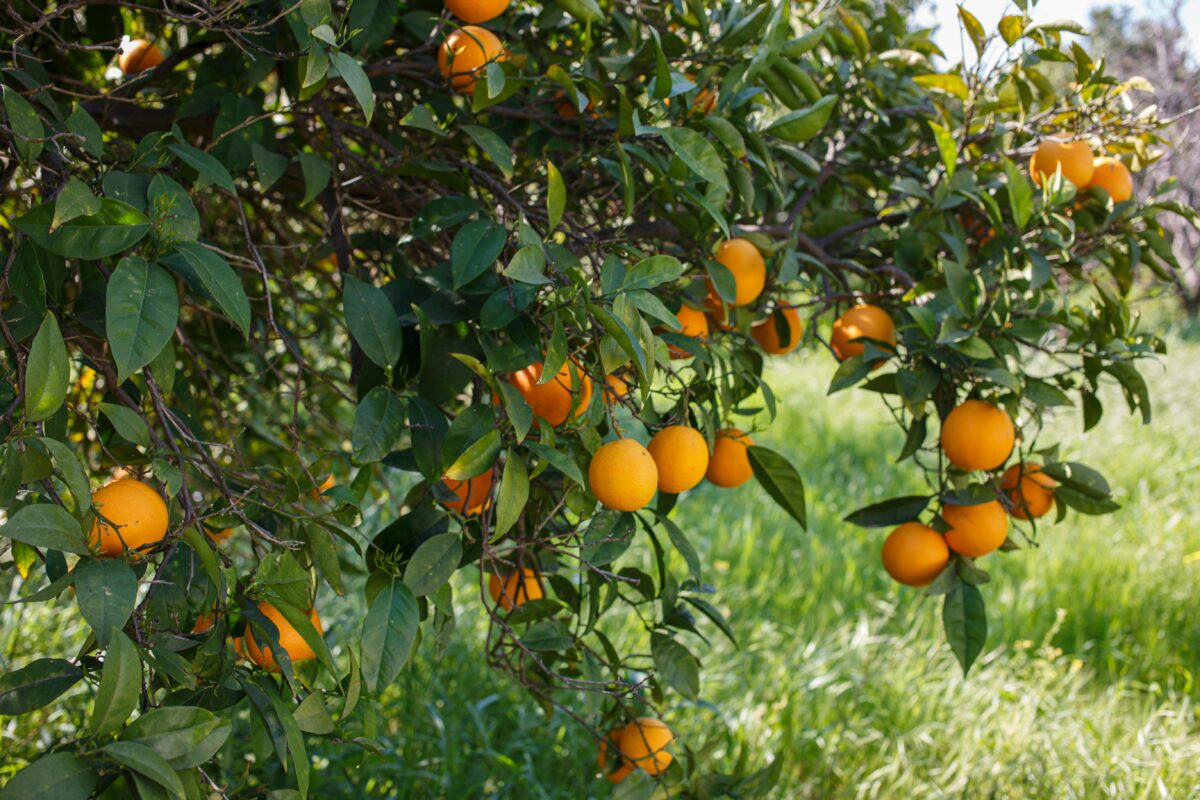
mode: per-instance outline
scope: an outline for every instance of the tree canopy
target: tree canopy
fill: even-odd
[[[0,797],[179,796],[307,796],[310,740],[320,736],[371,752],[380,696],[420,648],[438,649],[465,608],[491,619],[485,657],[543,706],[573,715],[607,748],[609,777],[648,794],[660,781],[683,792],[753,794],[769,784],[776,764],[711,764],[706,742],[675,742],[660,721],[677,698],[701,699],[705,643],[749,623],[722,615],[719,582],[670,513],[702,476],[753,503],[766,496],[807,525],[803,477],[781,454],[754,442],[788,398],[771,390],[766,365],[799,345],[842,360],[828,392],[871,390],[907,437],[894,468],[924,475],[928,491],[898,498],[837,497],[851,523],[877,529],[889,573],[941,596],[947,640],[966,672],[985,645],[987,574],[975,560],[996,549],[1029,551],[1051,516],[1115,512],[1105,477],[1038,436],[1045,413],[1076,413],[1087,430],[1101,417],[1100,384],[1119,383],[1130,409],[1149,423],[1152,404],[1136,363],[1165,350],[1129,303],[1139,286],[1172,282],[1178,268],[1162,219],[1196,220],[1195,212],[1136,179],[1165,146],[1157,113],[1129,101],[1146,82],[1118,80],[1074,38],[1075,23],[1033,24],[1024,3],[991,34],[964,8],[960,20],[974,57],[947,67],[931,37],[894,4],[773,0],[552,0],[543,4],[473,0],[165,1],[161,4],[12,2],[0,15],[3,42],[2,297],[0,547],[16,600],[83,614],[92,634],[77,653],[49,653],[0,677],[0,713],[20,715],[77,697]],[[361,605],[361,624],[324,630],[320,614],[342,595]],[[612,618],[638,618],[645,641],[622,648],[605,631]],[[249,764],[220,757],[249,741],[271,757]]]

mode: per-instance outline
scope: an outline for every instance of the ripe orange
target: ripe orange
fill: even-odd
[[[569,417],[574,397],[572,387],[577,387],[578,401],[575,405],[574,417],[584,413],[590,403],[592,394],[592,380],[570,359],[560,369],[553,379],[539,384],[543,371],[544,363],[536,362],[506,378],[513,385],[532,408],[536,425],[538,417],[554,426],[562,424]]]
[[[599,743],[598,762],[599,768],[606,779],[615,784],[619,783],[625,779],[635,768],[634,764],[624,757],[619,755],[620,739],[621,734],[628,726],[611,730],[606,736],[606,740]],[[619,757],[620,765],[610,772],[607,767],[607,752],[610,744]]]
[[[940,439],[942,448],[951,463],[963,470],[992,470],[1002,465],[1012,451],[1015,441],[1015,431],[1012,421],[1007,412],[992,404],[976,399],[968,399],[952,410],[942,424]]]
[[[438,67],[443,77],[448,79],[452,88],[462,94],[469,94],[474,91],[476,76],[482,73],[490,62],[504,59],[505,55],[502,43],[490,30],[473,25],[467,25],[450,33],[438,51]]]
[[[124,75],[133,75],[156,67],[163,62],[165,57],[162,51],[158,46],[143,39],[133,39],[122,45],[122,51],[118,59],[119,66]]]
[[[490,500],[490,496],[493,480],[493,470],[489,469],[480,475],[464,480],[443,479],[443,486],[456,494],[457,500],[443,500],[442,504],[446,507],[467,515],[476,515],[486,508]]]
[[[736,238],[723,242],[715,259],[731,272],[735,280],[735,299],[733,305],[742,306],[752,303],[761,293],[765,285],[766,275],[765,263],[760,252],[755,245],[746,239]],[[707,285],[711,294],[718,295],[710,279]]]
[[[708,320],[704,312],[684,303],[676,315],[681,327],[680,334],[701,340],[706,339],[709,333]],[[680,348],[674,347],[668,347],[669,351],[672,358],[690,358],[692,354]]]
[[[658,474],[658,490],[668,493],[677,494],[693,488],[704,478],[709,464],[709,454],[706,440],[698,430],[684,425],[674,425],[662,429],[651,439],[648,449],[656,465]]]
[[[716,435],[713,450],[706,473],[707,479],[713,484],[726,488],[733,488],[745,483],[753,473],[748,457],[747,448],[754,443],[751,438],[738,429],[729,428],[718,431]]]
[[[249,657],[246,650],[245,641],[245,637],[233,637],[233,643],[234,651],[236,656],[247,660]]]
[[[321,484],[310,492],[311,496],[315,498],[320,498],[324,492],[336,485],[336,478],[331,474],[325,478]]]
[[[235,531],[231,526],[218,532],[206,531],[209,538],[214,542],[219,544],[224,542],[231,538]]]
[[[946,540],[933,529],[918,522],[906,522],[894,529],[885,540],[882,551],[882,558],[885,569],[896,581],[906,585],[918,587],[930,584],[948,564],[950,555]]]
[[[773,355],[780,355],[790,352],[799,346],[803,330],[803,324],[796,308],[786,308],[781,310],[776,310],[765,320],[753,326],[750,333],[766,353]],[[786,321],[786,326],[788,330],[788,340],[786,344],[782,343],[778,328],[780,318]]]
[[[896,343],[896,329],[891,317],[883,309],[873,305],[865,304],[852,307],[840,316],[833,324],[831,333],[830,344],[837,358],[843,361],[852,357],[862,355],[865,350],[865,342],[855,340],[865,338],[882,342],[894,348]]]
[[[1036,184],[1041,185],[1044,176],[1054,175],[1060,169],[1063,177],[1079,189],[1087,186],[1092,177],[1094,169],[1093,154],[1087,143],[1082,141],[1066,141],[1047,138],[1040,143],[1031,158],[1029,166],[1030,175]]]
[[[504,12],[511,0],[445,0],[445,4],[448,10],[464,22],[478,24],[492,20]]]
[[[161,541],[166,534],[169,522],[167,506],[155,489],[135,479],[121,479],[109,483],[94,493],[92,497],[97,513],[89,538],[91,545],[97,546],[101,557],[120,557],[125,549],[136,550]]]
[[[618,402],[623,398],[629,394],[630,387],[627,381],[615,372],[606,376],[605,383],[604,398],[606,403],[611,405]]]
[[[1038,464],[1014,464],[1001,475],[1001,488],[1007,492],[1011,507],[1010,514],[1019,519],[1027,519],[1040,518],[1052,509],[1055,501],[1053,491],[1056,482],[1042,471]]]
[[[589,468],[589,482],[593,494],[601,504],[608,508],[624,511],[633,511],[644,507],[654,495],[658,482],[658,471],[654,460],[649,451],[634,439],[623,438],[603,444],[593,456]]]
[[[629,724],[620,731],[618,741],[622,754],[637,766],[651,775],[657,775],[665,771],[673,761],[673,755],[665,749],[673,740],[674,736],[665,723],[654,718],[642,717]]]
[[[998,501],[994,500],[974,505],[945,505],[940,515],[952,528],[945,533],[945,540],[949,547],[957,553],[972,558],[979,558],[999,548],[1007,538],[1008,520],[1003,507]]]
[[[216,621],[217,613],[215,608],[206,612],[202,612],[197,616],[191,634],[204,634],[211,630]]]
[[[258,610],[263,614],[276,626],[279,644],[293,663],[299,662],[315,658],[315,652],[300,634],[286,619],[278,609],[266,601],[258,603]],[[260,649],[252,630],[248,625],[245,632],[245,645],[248,658],[262,668],[272,671],[279,671],[279,667],[275,660],[269,643]],[[322,623],[314,607],[310,613],[310,619],[318,634],[323,634]]]
[[[498,575],[494,574],[489,575],[489,592],[494,602],[498,603],[504,610],[509,610],[526,602],[540,599],[544,597],[544,591],[539,577],[535,570],[527,567],[522,569],[520,574],[513,572],[502,580]]]
[[[1131,174],[1123,162],[1113,157],[1101,157],[1094,160],[1094,171],[1088,186],[1101,188],[1106,192],[1115,204],[1128,200],[1132,196],[1133,186]]]

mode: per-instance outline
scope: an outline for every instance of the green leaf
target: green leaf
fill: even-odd
[[[102,736],[120,728],[137,707],[142,687],[142,663],[136,647],[131,640],[118,630],[114,629],[110,632],[109,644],[105,656],[103,668],[88,731],[93,736]]]
[[[316,154],[309,152],[300,153],[299,159],[305,186],[304,195],[300,205],[306,205],[318,196],[329,183],[331,176],[331,168],[327,160]]]
[[[1019,15],[1006,15],[1001,18],[998,27],[1000,33],[1006,44],[1010,46],[1020,39],[1024,31],[1026,23],[1026,17]]]
[[[987,639],[988,630],[986,612],[982,595],[977,587],[969,583],[959,582],[945,597],[943,608],[943,622],[949,643],[962,668],[964,677],[981,652]]]
[[[0,800],[28,800],[33,797],[42,800],[88,800],[98,780],[98,775],[90,763],[68,751],[60,751],[45,755],[30,764],[10,779],[0,793]]]
[[[700,679],[699,664],[696,658],[685,646],[669,636],[654,632],[651,637],[651,651],[656,671],[665,683],[688,699],[695,699],[700,695]]]
[[[953,177],[958,157],[958,145],[951,131],[931,119],[926,122],[934,134],[936,143],[943,163],[946,169],[947,179]]]
[[[44,142],[33,140],[45,138],[45,131],[41,120],[33,106],[11,86],[3,86],[3,101],[5,110],[12,133],[11,139],[18,154],[27,167],[35,163],[44,148]]]
[[[120,261],[108,280],[106,315],[106,331],[118,373],[118,380],[122,381],[153,360],[170,340],[178,320],[178,297],[174,282],[165,270],[147,262],[139,256],[128,256]]]
[[[149,779],[166,790],[169,796],[181,799],[185,797],[183,786],[178,776],[167,761],[150,747],[131,741],[118,741],[107,744],[100,751],[117,763],[137,774]]]
[[[217,159],[208,153],[186,144],[169,144],[166,148],[198,173],[197,188],[201,188],[205,183],[211,183],[226,190],[232,194],[236,194],[236,188],[232,178],[225,166]]]
[[[480,148],[486,153],[502,172],[506,178],[512,178],[514,171],[514,163],[511,148],[500,136],[490,129],[473,125],[462,125],[461,127]]]
[[[82,615],[91,626],[98,642],[102,647],[107,646],[111,633],[124,627],[133,612],[136,600],[138,581],[129,565],[122,559],[97,559],[87,558],[79,561],[73,570],[77,601]]]
[[[650,289],[664,284],[676,282],[684,271],[683,265],[677,258],[667,255],[655,255],[641,260],[626,272],[625,277],[621,285],[622,291],[632,291]]]
[[[529,482],[528,473],[524,464],[516,452],[510,449],[507,454],[498,495],[495,528],[493,540],[497,539],[507,533],[517,521],[526,504],[529,494]]]
[[[519,249],[513,257],[503,272],[504,275],[517,281],[529,284],[538,285],[550,283],[549,279],[544,276],[545,256],[542,247],[537,244],[529,244]]]
[[[1007,194],[1012,215],[1019,231],[1024,231],[1033,213],[1033,191],[1031,183],[1024,173],[1010,160],[1004,157],[1003,162],[1006,175],[1007,189]]]
[[[351,333],[367,357],[380,367],[391,368],[398,360],[402,352],[403,332],[399,318],[383,290],[348,274],[343,276],[344,293],[343,300],[346,318]]]
[[[524,443],[524,447],[554,467],[581,487],[585,486],[582,472],[579,466],[571,456],[546,445],[536,442],[530,441]]]
[[[547,233],[554,231],[558,226],[564,214],[566,203],[566,190],[562,175],[554,163],[548,160],[546,163],[547,167],[547,189],[546,202],[548,218],[548,226]]]
[[[807,528],[804,488],[802,480],[790,462],[783,456],[762,446],[753,445],[747,448],[747,455],[755,477],[771,497],[800,524],[802,528]]]
[[[400,15],[400,6],[390,0],[356,0],[350,6],[348,30],[353,33],[350,39],[353,48],[360,53],[369,53],[383,44],[393,32]]]
[[[76,105],[66,122],[66,127],[70,131],[83,139],[81,145],[85,152],[95,158],[99,158],[103,152],[103,135],[101,129],[94,120],[81,105]]]
[[[257,142],[252,142],[251,151],[256,170],[263,190],[270,189],[286,171],[289,161],[286,156],[267,149]]]
[[[959,16],[962,23],[977,52],[977,56],[981,59],[985,49],[987,36],[985,31],[979,20],[970,12],[959,4],[958,9]]]
[[[51,417],[63,404],[69,387],[70,363],[66,347],[54,315],[47,311],[32,343],[26,367],[25,396],[25,414],[30,421],[39,421]]]
[[[962,77],[954,73],[931,73],[915,76],[911,79],[920,86],[949,94],[961,100],[966,100],[969,93],[968,87]]]
[[[55,231],[63,224],[71,220],[84,216],[93,216],[101,211],[101,199],[95,196],[87,185],[77,178],[72,177],[68,179],[54,201],[54,213],[50,228],[51,232]]]
[[[480,475],[494,464],[501,450],[500,432],[493,428],[472,443],[446,468],[445,476],[453,480],[465,480]]]
[[[544,620],[532,626],[521,638],[521,643],[532,650],[540,652],[555,652],[565,650],[573,645],[574,639],[561,621],[555,620]]]
[[[200,224],[199,215],[186,190],[179,184],[160,172],[151,181],[147,191],[148,205],[160,247],[180,242],[188,242],[196,240],[200,233]]]
[[[83,670],[64,659],[42,658],[33,661],[25,666],[0,675],[0,716],[15,716],[46,706],[82,679]]]
[[[372,87],[366,74],[360,65],[350,56],[344,53],[336,51],[330,51],[329,56],[338,72],[350,89],[363,112],[366,123],[370,124],[375,108],[375,104]]]
[[[363,623],[361,636],[362,674],[369,691],[375,692],[391,684],[408,660],[416,640],[419,618],[416,600],[409,588],[399,579],[393,578],[376,595],[369,608]]]
[[[335,729],[335,725],[327,710],[324,699],[324,693],[320,690],[315,690],[298,705],[293,713],[293,718],[301,731],[312,734],[325,735],[332,733]]]
[[[352,435],[353,458],[359,463],[372,463],[378,461],[393,450],[404,428],[404,402],[387,386],[375,386],[357,406]]]
[[[142,239],[149,229],[149,219],[135,208],[120,201],[107,198],[101,200],[101,210],[93,215],[72,219],[51,232],[54,219],[54,203],[45,203],[32,209],[14,222],[15,226],[40,246],[57,255],[88,260],[96,260],[109,257],[127,249]]]
[[[235,325],[248,337],[251,318],[250,304],[241,281],[225,259],[219,253],[197,242],[179,242],[172,253],[162,260],[170,266],[179,266],[186,275],[194,276],[201,287],[220,307]]]
[[[845,517],[845,521],[866,528],[894,526],[902,523],[916,520],[929,503],[931,496],[905,496],[890,499],[864,507]]]
[[[79,522],[61,506],[45,503],[26,505],[9,516],[7,523],[0,530],[1,535],[34,547],[56,550],[83,555],[88,551]]]
[[[701,563],[698,555],[681,528],[665,515],[660,515],[659,520],[661,525],[665,528],[674,547],[683,557],[692,577],[698,584],[702,584]]]
[[[75,501],[75,511],[77,516],[81,516],[91,505],[91,498],[90,487],[84,468],[74,450],[64,443],[49,437],[42,437],[39,441],[50,452],[59,473]]]
[[[787,142],[796,143],[806,142],[817,135],[829,120],[837,101],[836,96],[827,95],[808,108],[794,111],[778,119],[767,128],[765,132]]]
[[[152,749],[176,770],[193,768],[207,762],[225,742],[232,730],[230,722],[220,718],[204,708],[188,706],[164,706],[145,713],[132,722],[122,734],[122,740],[136,742]]]
[[[596,0],[556,0],[557,4],[578,20],[586,24],[605,20],[605,14]]]
[[[99,403],[99,411],[107,417],[119,435],[128,441],[146,448],[150,446],[149,430],[143,418],[136,412],[126,407],[110,403]]]
[[[454,289],[460,288],[486,272],[500,256],[508,237],[506,230],[491,220],[486,219],[469,222],[462,226],[456,234],[451,247],[451,269]]]
[[[433,594],[448,581],[461,562],[463,550],[461,537],[454,533],[444,533],[433,536],[420,544],[405,567],[404,582],[415,596],[419,597]]]
[[[1042,466],[1042,472],[1059,483],[1090,497],[1100,500],[1111,498],[1111,490],[1107,481],[1099,471],[1078,462],[1048,462]]]
[[[706,138],[696,131],[689,128],[675,127],[662,128],[660,133],[672,150],[688,168],[692,172],[703,180],[722,187],[728,185],[724,165],[718,152]]]

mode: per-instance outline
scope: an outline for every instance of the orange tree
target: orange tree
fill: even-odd
[[[701,742],[676,741],[666,711],[672,694],[697,699],[706,639],[738,630],[712,602],[711,574],[670,512],[701,479],[732,490],[752,478],[804,527],[802,479],[781,455],[756,443],[780,401],[763,378],[766,361],[802,346],[841,360],[829,391],[875,391],[907,435],[897,468],[924,471],[929,491],[864,507],[847,518],[880,532],[884,569],[942,597],[948,641],[966,671],[987,639],[979,556],[1032,546],[1049,515],[1116,511],[1104,478],[1038,437],[1047,409],[1072,406],[1089,428],[1103,413],[1097,390],[1112,380],[1147,421],[1151,403],[1135,362],[1163,350],[1126,302],[1131,290],[1177,269],[1158,217],[1195,214],[1135,180],[1162,144],[1155,115],[1063,31],[1014,13],[991,35],[965,10],[960,23],[976,51],[964,67],[942,68],[927,32],[912,32],[901,9],[869,3],[557,0],[541,4],[481,0],[45,3],[26,1],[3,10],[3,225],[0,552],[11,600],[81,614],[90,632],[80,648],[10,665],[0,680],[0,713],[43,720],[39,744],[19,752],[4,797],[259,795],[267,787],[306,795],[310,781],[306,743],[321,736],[370,750],[380,696],[425,639],[450,636],[456,612],[488,615],[487,658],[545,705],[569,712],[595,734],[607,776],[697,792],[754,790],[771,773],[718,775]],[[334,596],[356,595],[362,620],[324,631]],[[250,763],[221,758],[248,736],[272,758]],[[640,622],[642,642],[611,636],[613,620]],[[580,691],[605,698],[580,714]]]

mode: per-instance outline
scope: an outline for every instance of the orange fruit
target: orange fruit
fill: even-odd
[[[1115,204],[1128,200],[1132,196],[1133,188],[1132,177],[1128,169],[1123,162],[1118,159],[1110,157],[1101,157],[1094,160],[1094,170],[1087,188],[1096,187],[1103,189]]]
[[[648,450],[656,465],[658,476],[658,489],[666,493],[677,494],[693,488],[704,478],[709,464],[709,454],[706,440],[698,430],[684,425],[673,425],[660,430],[650,441]]]
[[[124,75],[133,75],[156,67],[163,62],[165,57],[161,49],[156,45],[144,39],[133,39],[122,45],[122,51],[118,59],[119,66]]]
[[[315,498],[320,498],[324,492],[336,485],[336,478],[331,474],[325,478],[321,484],[310,492],[311,496]]]
[[[732,305],[743,306],[752,303],[761,293],[765,285],[766,277],[765,263],[760,252],[755,245],[748,240],[740,238],[735,238],[722,243],[715,259],[731,272],[735,280],[735,299]],[[710,278],[708,285],[710,293],[717,295]]]
[[[834,322],[831,333],[830,344],[837,358],[843,361],[849,358],[862,355],[865,350],[865,343],[857,339],[870,339],[882,342],[894,348],[896,344],[896,331],[894,323],[886,311],[874,305],[864,304],[852,307],[844,313]]]
[[[1040,142],[1031,158],[1029,166],[1030,175],[1036,184],[1041,185],[1043,175],[1050,176],[1061,170],[1062,177],[1071,182],[1076,188],[1081,189],[1087,186],[1092,178],[1094,167],[1093,153],[1087,143],[1082,141],[1067,141],[1052,139],[1047,139]]]
[[[479,475],[466,480],[442,479],[443,486],[451,491],[456,495],[457,499],[441,501],[444,506],[467,515],[476,515],[486,508],[489,502],[493,479],[493,470],[489,469]]]
[[[673,761],[673,755],[665,749],[673,740],[674,736],[665,723],[653,718],[643,717],[630,723],[620,731],[618,739],[619,748],[624,757],[651,775],[657,775],[665,771]]]
[[[708,319],[704,312],[684,303],[676,315],[682,329],[677,333],[701,340],[706,339],[709,333]],[[671,358],[686,358],[691,357],[691,353],[676,347],[669,347]]]
[[[735,326],[732,313],[730,307],[722,301],[711,286],[705,300],[705,308],[712,320],[712,326],[724,331],[732,330]]]
[[[969,399],[952,410],[942,424],[940,439],[942,448],[951,463],[964,471],[991,470],[1001,466],[1011,453],[1015,442],[1015,432],[1012,420],[1003,409],[981,400]]]
[[[474,90],[477,75],[482,74],[488,63],[504,59],[505,55],[501,42],[490,30],[473,25],[467,25],[450,33],[439,49],[437,58],[439,71],[447,79],[454,90],[462,94],[471,94]]]
[[[523,568],[520,573],[514,572],[502,580],[497,574],[489,574],[489,592],[494,602],[498,603],[504,610],[510,610],[529,601],[544,598],[544,592],[540,579],[535,570],[528,568]]]
[[[476,24],[487,22],[497,17],[507,9],[511,0],[445,0],[445,5],[448,10],[464,22]]]
[[[279,645],[288,655],[291,661],[295,663],[315,658],[315,652],[297,630],[291,625],[277,608],[268,602],[258,602],[258,610],[276,626]],[[252,630],[248,625],[245,632],[245,647],[248,658],[262,668],[272,671],[280,671],[276,662],[269,644],[260,649]],[[313,607],[309,617],[318,634],[323,634],[322,624],[317,611]]]
[[[623,438],[603,444],[593,456],[589,466],[589,482],[593,494],[601,504],[608,508],[624,511],[633,511],[644,507],[654,495],[658,482],[658,474],[655,462],[649,451],[634,439]]]
[[[217,614],[215,608],[207,612],[201,612],[196,619],[191,634],[204,634],[211,630],[215,622]]]
[[[214,542],[219,544],[224,542],[231,538],[235,531],[231,526],[218,532],[206,531],[209,538]]]
[[[955,552],[971,558],[979,558],[999,548],[1007,538],[1008,520],[1003,507],[998,501],[994,500],[974,505],[944,505],[941,516],[951,528],[944,534],[947,545]]]
[[[544,363],[536,362],[508,376],[507,380],[513,385],[532,408],[536,423],[538,417],[554,426],[562,424],[570,415],[573,402],[575,406],[574,417],[584,413],[591,401],[592,391],[592,380],[570,359],[560,369],[554,378],[544,383],[539,383],[543,374]],[[577,403],[572,390],[573,386],[577,387],[578,397]]]
[[[117,557],[122,555],[125,549],[136,550],[161,541],[166,534],[169,522],[167,506],[154,488],[135,479],[128,478],[110,482],[92,495],[97,514],[89,538],[90,545],[97,546],[101,557]]]
[[[1042,472],[1039,464],[1014,464],[1001,475],[1001,488],[1007,492],[1011,507],[1010,514],[1019,519],[1028,519],[1039,518],[1049,512],[1054,506],[1054,498],[1053,489],[1056,484],[1054,480]]]
[[[918,522],[908,522],[900,525],[891,532],[883,545],[882,558],[885,569],[896,581],[906,585],[918,587],[930,584],[948,564],[950,555],[946,540],[933,529]]]
[[[233,637],[233,643],[234,651],[236,656],[245,659],[250,658],[247,654],[244,637]]]
[[[796,308],[786,308],[781,310],[776,310],[765,320],[753,326],[750,333],[766,353],[773,355],[780,355],[790,352],[799,346],[803,330],[803,324]],[[782,343],[778,327],[780,318],[785,320],[788,331],[788,340],[786,344]]]
[[[751,438],[738,429],[729,428],[717,432],[713,449],[706,472],[707,479],[713,484],[726,488],[736,487],[746,482],[753,474],[748,458],[747,448],[754,443]]]
[[[622,782],[635,768],[634,764],[619,754],[621,734],[627,726],[613,730],[608,733],[605,740],[600,743],[598,754],[598,764],[601,772],[607,780],[615,784]],[[616,769],[609,771],[607,767],[607,752],[610,745],[618,755],[620,763]]]
[[[611,404],[617,403],[629,393],[630,387],[627,381],[615,372],[606,376],[605,383],[604,398],[606,403]]]

